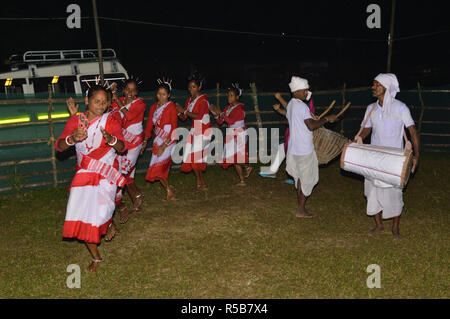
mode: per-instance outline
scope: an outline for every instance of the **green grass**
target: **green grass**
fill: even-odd
[[[385,221],[385,232],[370,238],[366,232],[373,227],[373,220],[366,216],[362,180],[342,175],[337,162],[320,170],[320,179],[307,205],[317,216],[309,220],[295,218],[296,196],[293,186],[284,183],[284,167],[279,171],[277,179],[262,179],[257,175],[257,166],[249,179],[247,188],[233,188],[237,178],[232,167],[226,171],[216,166],[208,168],[205,176],[210,188],[207,192],[192,194],[195,183],[193,175],[172,171],[171,178],[178,200],[170,203],[163,203],[164,191],[158,183],[146,183],[141,174],[136,181],[145,194],[143,211],[124,225],[118,224],[120,232],[111,242],[101,242],[100,251],[106,260],[93,275],[84,271],[91,261],[87,249],[77,241],[63,241],[61,237],[68,194],[67,186],[0,196],[0,298],[449,298],[449,221],[448,182],[450,175],[450,153],[424,153],[421,158],[420,169],[410,182],[404,196],[405,205],[400,225],[403,239],[395,242],[390,231],[391,221]],[[66,266],[77,263],[82,269],[81,289],[66,288]],[[368,264],[378,264],[381,268],[381,289],[367,289]]]

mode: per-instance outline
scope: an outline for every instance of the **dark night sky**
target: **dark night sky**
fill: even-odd
[[[292,74],[298,74],[309,79],[313,87],[322,89],[340,87],[345,81],[348,87],[368,85],[377,74],[386,70],[387,51],[387,37],[390,21],[391,1],[352,1],[348,0],[332,1],[273,1],[269,2],[253,1],[191,1],[177,2],[164,0],[154,1],[111,1],[97,0],[99,16],[155,22],[160,23],[263,33],[330,37],[329,41],[246,35],[174,29],[137,24],[99,20],[103,47],[115,49],[121,61],[130,73],[145,78],[146,89],[151,89],[157,77],[164,75],[174,78],[175,87],[183,89],[186,84],[186,78],[194,68],[207,75],[206,88],[214,88],[217,81],[226,86],[232,81],[239,81],[243,87],[254,80],[264,90],[285,89]],[[8,69],[5,60],[12,54],[22,53],[28,50],[43,50],[96,48],[96,42],[93,19],[82,19],[81,29],[67,29],[65,20],[41,21],[0,21],[0,57],[3,71]],[[392,72],[396,73],[403,88],[414,86],[418,80],[426,86],[450,84],[450,32],[430,36],[394,42],[392,62]],[[394,38],[443,30],[450,30],[449,13],[443,7],[446,1],[415,1],[397,0]],[[3,3],[0,17],[67,17],[66,6],[71,3],[80,4],[82,16],[92,16],[92,1],[10,1]],[[366,25],[366,8],[371,2],[381,5],[381,29],[368,29]],[[311,69],[304,65],[311,63],[325,63],[325,68]],[[382,42],[352,41],[341,38],[353,38],[386,41]]]

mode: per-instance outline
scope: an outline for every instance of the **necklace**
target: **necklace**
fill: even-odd
[[[85,144],[86,146],[86,147],[89,151],[92,150],[93,146],[94,146],[95,136],[98,130],[99,125],[102,117],[101,117],[97,120],[97,124],[96,127],[92,136],[91,142],[91,146],[88,145],[88,141],[87,138]]]

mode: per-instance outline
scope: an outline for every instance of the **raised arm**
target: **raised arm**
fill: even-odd
[[[280,93],[276,92],[278,93],[275,93],[275,97],[280,103],[284,108],[286,108],[288,103],[286,100],[284,100]]]

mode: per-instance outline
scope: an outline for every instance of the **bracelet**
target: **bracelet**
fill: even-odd
[[[119,109],[122,110],[124,108],[126,108],[126,105],[123,106]]]
[[[112,136],[116,139],[115,140],[113,143],[107,143],[108,145],[113,146],[117,143],[118,139],[116,136]]]
[[[187,110],[186,109],[183,113],[186,117],[187,111]]]
[[[75,144],[75,142],[74,142],[72,137],[72,143],[69,143],[68,138],[70,138],[73,136],[69,135],[65,138],[65,140],[66,144],[70,146],[76,145]]]

